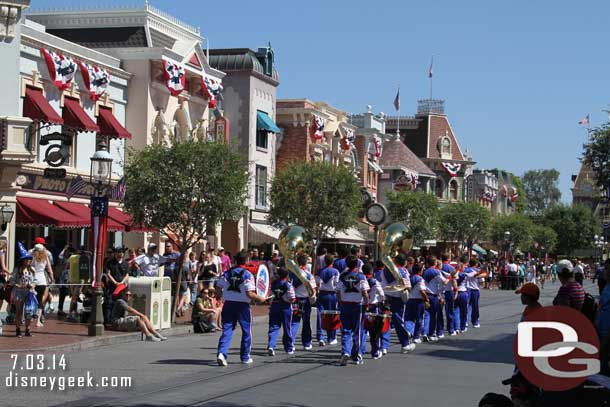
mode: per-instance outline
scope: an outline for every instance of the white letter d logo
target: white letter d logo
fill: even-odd
[[[522,322],[518,324],[518,347],[517,352],[520,357],[559,357],[570,353],[575,349],[572,345],[558,348],[553,350],[539,351],[532,349],[533,345],[533,332],[535,328],[544,329],[553,329],[562,333],[562,341],[567,342],[578,342],[578,334],[572,327],[564,323],[556,322],[532,321],[534,322]]]

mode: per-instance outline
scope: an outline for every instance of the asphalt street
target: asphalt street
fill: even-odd
[[[267,318],[258,318],[253,330],[253,366],[239,364],[238,348],[240,335],[234,337],[228,368],[217,367],[216,350],[218,334],[195,335],[176,337],[161,343],[140,342],[104,347],[79,353],[65,354],[66,370],[52,366],[52,354],[45,354],[45,372],[30,371],[23,354],[13,370],[14,361],[8,354],[0,354],[0,406],[143,406],[148,405],[207,406],[376,406],[381,402],[385,405],[450,406],[476,406],[483,394],[492,391],[507,394],[508,390],[499,381],[510,376],[513,368],[512,339],[523,307],[518,296],[509,291],[483,290],[481,297],[481,328],[431,344],[421,344],[412,354],[402,355],[395,337],[389,354],[380,360],[373,360],[367,354],[364,366],[339,366],[340,347],[336,346],[322,348],[315,346],[313,351],[298,350],[293,357],[277,351],[275,357],[268,357],[266,350]],[[103,376],[131,377],[131,388],[104,388],[53,390],[46,388],[6,388],[7,377],[44,375],[53,376],[87,376],[88,372],[99,383]],[[548,283],[542,295],[542,304],[549,304],[560,285]],[[597,293],[589,283],[587,291]],[[61,353],[55,353],[57,361]]]

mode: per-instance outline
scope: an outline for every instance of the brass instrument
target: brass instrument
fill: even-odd
[[[297,225],[289,226],[282,230],[278,239],[279,250],[283,257],[286,265],[286,268],[295,275],[307,289],[310,299],[310,303],[315,303],[316,297],[315,291],[305,273],[298,265],[296,261],[297,256],[303,254],[307,254],[310,243],[304,228]]]
[[[393,258],[398,254],[400,247],[406,251],[411,249],[413,242],[412,236],[407,227],[401,223],[386,224],[381,230],[379,238],[381,251],[381,259],[394,278],[396,282],[395,284],[385,287],[383,291],[399,291],[404,302],[408,301],[410,287],[405,284],[398,268],[394,262]]]

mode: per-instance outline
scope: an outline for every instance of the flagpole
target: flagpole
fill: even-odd
[[[398,94],[399,100],[397,112],[397,129],[396,134],[397,138],[400,138],[400,82],[398,82]]]
[[[430,102],[432,100],[433,92],[433,55],[431,58],[431,62],[429,70],[429,77],[430,81],[429,86],[429,98]]]

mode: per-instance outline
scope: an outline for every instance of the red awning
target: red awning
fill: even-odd
[[[131,134],[123,127],[112,113],[111,109],[100,107],[98,116],[97,123],[100,129],[100,134],[112,138],[127,139],[131,139]]]
[[[124,225],[126,231],[138,232],[142,232],[153,231],[148,229],[147,229],[141,225],[135,225],[131,216],[123,212],[115,207],[109,207],[108,216],[110,222],[110,218],[111,219]]]
[[[78,203],[58,201],[54,201],[54,205],[55,205],[65,211],[74,214],[74,216],[85,219],[88,219],[87,226],[85,227],[91,228],[91,212],[89,207],[83,204]],[[124,225],[108,217],[108,230],[113,231],[123,231],[126,229]]]
[[[55,124],[63,124],[64,121],[58,114],[45,98],[41,90],[36,88],[26,87],[25,97],[23,107],[23,116],[36,121]]]
[[[98,132],[101,130],[98,126],[81,107],[78,100],[66,97],[64,99],[64,106],[62,114],[65,125],[76,129],[80,131],[87,131]]]
[[[40,199],[24,197],[17,197],[17,223],[21,225],[36,226],[54,226],[60,228],[78,228],[90,226],[90,219],[86,218],[64,210],[45,199]]]

